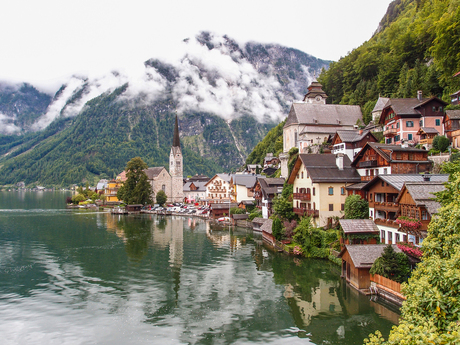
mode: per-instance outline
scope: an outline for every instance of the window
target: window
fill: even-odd
[[[396,128],[399,128],[399,122],[396,123]]]
[[[301,172],[301,177],[303,180],[304,176],[304,172]]]
[[[334,194],[333,187],[329,187],[328,190],[328,195],[333,195]]]
[[[163,184],[162,186],[162,190],[165,191],[165,185]]]
[[[344,211],[344,203],[342,203],[341,206],[341,211]]]
[[[406,127],[414,127],[414,122],[412,121],[406,121]]]
[[[408,134],[408,140],[412,140],[413,139],[413,135],[412,134]]]
[[[370,212],[370,216],[373,217],[373,211],[371,210]]]
[[[386,176],[387,172],[387,168],[384,168],[384,173]]]
[[[333,204],[329,204],[329,211],[333,211]]]
[[[423,127],[423,120],[420,120],[419,122],[419,126],[422,127]]]
[[[384,240],[385,238],[385,231],[383,230],[381,230],[381,239]]]
[[[440,113],[441,112],[443,111],[443,107],[441,105],[439,108]]]
[[[313,192],[312,193],[314,197],[315,195],[315,187],[314,186],[312,190]]]
[[[398,135],[397,134],[394,138],[394,141],[395,143],[400,140],[400,136]]]
[[[435,125],[438,126],[440,126],[440,119],[436,119],[435,121]]]
[[[341,195],[345,195],[345,188],[343,187],[341,187]]]
[[[386,141],[387,144],[391,144],[392,140],[391,138],[387,138]]]

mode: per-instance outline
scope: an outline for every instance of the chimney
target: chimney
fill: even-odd
[[[344,166],[343,159],[344,154],[342,153],[340,153],[336,155],[336,164],[339,170],[343,170]]]
[[[359,131],[359,135],[362,135],[363,134],[363,130],[361,128]]]
[[[417,99],[420,101],[422,101],[422,92],[423,91],[419,90],[417,92]]]
[[[408,142],[406,140],[402,139],[401,142],[401,147],[404,148],[408,148]]]

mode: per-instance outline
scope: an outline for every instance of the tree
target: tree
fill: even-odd
[[[161,190],[157,193],[156,198],[156,202],[161,206],[162,206],[166,203],[167,199],[167,197],[166,193],[162,190]]]
[[[443,204],[437,216],[433,217],[429,226],[427,238],[423,241],[422,246],[424,253],[421,261],[417,266],[407,284],[403,284],[402,291],[407,298],[401,309],[401,316],[399,326],[394,326],[386,342],[378,331],[364,342],[370,344],[457,344],[460,337],[460,283],[460,222],[460,173],[457,169],[450,177],[445,191],[439,193],[437,200]]]
[[[127,179],[117,193],[117,198],[128,204],[151,204],[152,202],[151,193],[152,195],[152,189],[147,176],[144,170],[148,168],[147,164],[139,157],[135,157],[128,162],[126,168],[127,173],[126,174]]]
[[[351,195],[346,198],[344,206],[344,219],[369,219],[369,205],[366,200],[362,199],[360,195]]]
[[[407,278],[410,273],[410,267],[409,263],[408,258],[404,253],[396,253],[393,248],[391,244],[385,247],[381,257],[377,258],[370,270],[370,274],[377,274],[397,282],[401,283],[407,281]]]
[[[293,204],[286,198],[281,195],[276,195],[274,199],[273,200],[273,208],[274,212],[279,218],[284,219],[291,220],[297,217],[297,216],[293,211]]]
[[[450,143],[448,138],[444,136],[440,136],[438,135],[434,137],[433,142],[433,148],[441,152],[442,152],[446,151]]]
[[[275,239],[279,241],[282,239],[282,234],[283,236],[282,229],[282,225],[281,220],[277,217],[273,220],[272,229],[272,233]]]

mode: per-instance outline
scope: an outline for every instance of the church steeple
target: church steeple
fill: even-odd
[[[180,147],[180,139],[179,134],[178,121],[178,117],[176,114],[175,124],[173,140],[173,144],[171,145],[174,147]]]

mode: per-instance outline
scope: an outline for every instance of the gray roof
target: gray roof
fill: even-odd
[[[213,210],[220,209],[228,209],[236,207],[238,207],[238,204],[236,203],[230,203],[230,205],[227,201],[227,203],[213,203],[212,202],[211,207]]]
[[[237,174],[233,175],[233,184],[236,185],[242,185],[246,187],[246,188],[250,188],[254,186],[257,180],[258,175],[246,174]]]
[[[382,111],[385,106],[389,100],[391,98],[379,97],[376,103],[376,104],[371,112]]]
[[[346,245],[339,255],[339,257],[342,257],[346,249],[347,250],[353,263],[356,268],[371,268],[375,260],[380,257],[384,250],[387,244],[378,244],[374,245]],[[402,252],[396,245],[392,245],[393,249],[397,252]]]
[[[234,220],[241,220],[248,219],[249,215],[247,214],[233,214],[232,217]]]
[[[343,156],[343,170],[339,169],[336,164],[336,156],[332,154],[300,154],[299,156],[313,182],[313,183],[324,182],[342,182],[357,183],[361,181],[361,178],[355,169],[350,166],[350,161],[347,155]]]
[[[312,124],[321,126],[322,125],[332,125],[351,126],[355,125],[358,119],[362,119],[362,115],[360,107],[356,105],[317,104],[306,103],[293,103],[286,121],[285,127],[292,124]]]
[[[269,195],[272,195],[277,194],[282,192],[282,190],[285,180],[284,178],[260,178],[258,179],[261,189],[262,193],[263,193],[265,198],[268,198]]]
[[[340,219],[339,222],[345,234],[360,233],[379,233],[379,230],[373,220],[369,219]]]
[[[404,184],[410,182],[414,182],[423,183],[424,174],[395,174],[393,175],[380,175],[376,176],[373,180],[369,181],[364,188],[368,188],[375,183],[380,179],[392,186],[399,191],[403,188]],[[444,183],[448,181],[449,174],[429,174],[430,181],[436,182],[440,182]],[[429,183],[428,181],[424,183]]]
[[[259,217],[255,217],[252,221],[253,223],[262,224],[267,220],[268,219],[266,219]]]
[[[272,234],[272,228],[273,220],[271,219],[267,219],[260,228],[260,230],[270,234]]]
[[[366,135],[373,134],[368,130],[362,130],[360,134],[360,130],[338,130],[336,133],[339,138],[343,141],[341,142],[350,143],[356,142],[362,140]]]
[[[439,133],[435,128],[429,127],[421,127],[420,130],[421,130],[427,134],[439,134]]]
[[[435,201],[435,196],[433,193],[439,192],[445,190],[444,182],[439,182],[432,181],[428,182],[408,182],[404,185],[409,193],[417,206],[424,206],[431,215],[436,214],[441,206],[439,202]]]
[[[206,191],[206,182],[200,181],[192,181],[184,184],[183,189],[184,192],[191,192],[190,187],[192,183],[197,187],[197,189],[192,191],[202,192]]]
[[[164,169],[167,172],[164,166],[160,166],[162,167],[151,167],[147,169],[144,170],[148,178],[149,179],[151,180],[158,176]]]
[[[460,110],[445,110],[446,114],[449,118],[450,119],[460,119]]]

